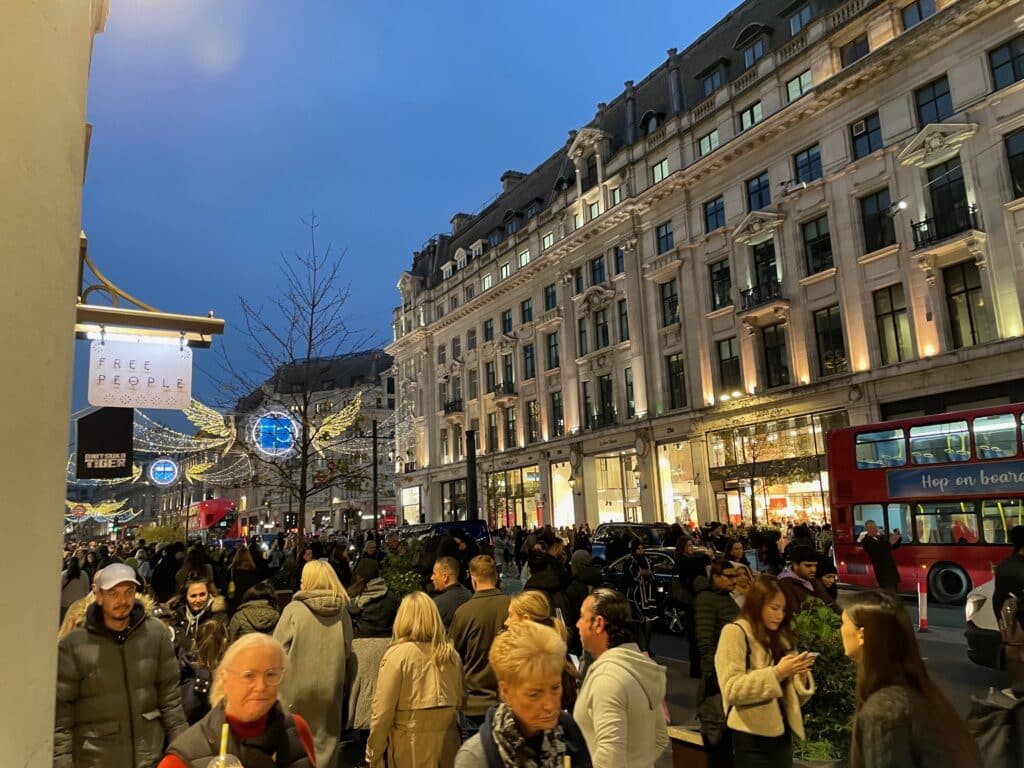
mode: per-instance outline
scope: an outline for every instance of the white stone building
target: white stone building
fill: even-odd
[[[749,518],[751,497],[759,516],[822,517],[827,510],[824,434],[833,426],[1021,399],[1024,394],[1024,261],[1024,3],[1001,0],[747,0],[681,54],[672,49],[665,64],[597,110],[596,118],[529,174],[505,173],[502,194],[479,214],[454,216],[450,233],[435,236],[401,276],[392,345],[399,390],[399,494],[408,520],[465,515],[465,432],[477,434],[481,515],[498,524]]]

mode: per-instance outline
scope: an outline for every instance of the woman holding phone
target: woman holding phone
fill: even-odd
[[[794,652],[786,612],[786,599],[774,577],[762,575],[753,582],[747,593],[740,618],[723,628],[715,657],[715,666],[725,708],[727,725],[732,735],[734,762],[747,768],[792,768],[792,737],[804,738],[801,708],[810,698],[816,688],[810,671],[815,660],[814,654]]]

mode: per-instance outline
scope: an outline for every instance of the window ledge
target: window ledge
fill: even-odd
[[[706,319],[711,320],[731,315],[735,312],[735,306],[733,302],[718,309],[706,313]]]
[[[899,253],[901,245],[898,242],[875,251],[861,255],[857,259],[859,265],[864,265],[895,254]]]
[[[800,279],[799,282],[801,286],[806,287],[820,283],[835,277],[837,273],[837,269],[836,265]]]

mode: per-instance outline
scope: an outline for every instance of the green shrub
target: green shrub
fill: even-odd
[[[423,589],[423,582],[421,574],[417,567],[420,562],[420,544],[417,540],[403,544],[397,553],[389,553],[382,575],[388,585],[389,591],[399,599],[410,593]]]
[[[840,630],[841,620],[832,610],[819,600],[813,599],[804,603],[805,609],[792,618],[791,627],[798,650],[815,651],[819,653],[813,669],[816,692],[803,710],[803,717],[806,740],[795,744],[794,753],[796,758],[814,760],[839,760],[848,758],[855,702],[856,668],[844,653]]]

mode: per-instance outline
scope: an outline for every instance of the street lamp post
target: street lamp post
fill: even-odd
[[[378,425],[377,419],[372,419],[372,485],[373,527],[375,532],[378,527],[378,518],[379,514],[378,497]]]

